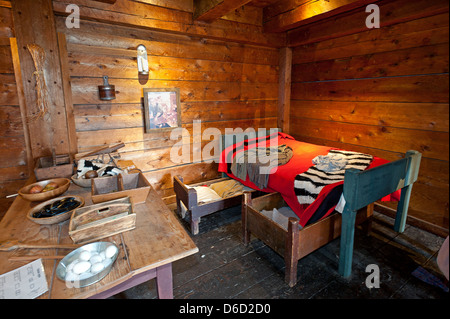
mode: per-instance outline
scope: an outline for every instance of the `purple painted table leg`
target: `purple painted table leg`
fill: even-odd
[[[173,289],[172,268],[172,264],[170,263],[156,268],[156,282],[158,295],[159,299],[173,299]]]
[[[90,297],[90,299],[102,299],[110,297],[116,294],[138,285],[151,279],[156,278],[156,282],[158,297],[161,299],[173,299],[173,293],[172,270],[172,264],[170,263],[147,271],[140,274],[134,276],[130,279],[118,285],[100,293]]]

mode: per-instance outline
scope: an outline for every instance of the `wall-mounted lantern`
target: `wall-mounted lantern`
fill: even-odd
[[[146,47],[144,45],[140,44],[137,48],[137,58],[138,70],[139,74],[144,74],[144,75],[148,74],[149,70],[148,62],[147,53]]]
[[[102,86],[98,86],[99,92],[99,96],[101,100],[112,100],[116,98],[115,95],[115,86],[108,83],[108,76],[103,76],[103,84]]]

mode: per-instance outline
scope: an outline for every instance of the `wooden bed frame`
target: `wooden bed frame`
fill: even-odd
[[[283,201],[280,194],[269,194],[255,199],[251,199],[251,194],[244,192],[242,215],[242,224],[243,240],[245,245],[249,244],[251,234],[261,240],[275,251],[284,257],[286,265],[285,280],[292,288],[297,282],[297,270],[298,260],[326,244],[341,235],[341,242],[339,264],[339,273],[344,277],[349,277],[351,273],[354,233],[355,225],[368,221],[366,225],[366,230],[370,230],[370,221],[373,211],[373,203],[401,188],[401,197],[398,205],[394,228],[398,232],[404,232],[407,215],[407,211],[413,183],[417,180],[421,157],[420,153],[416,151],[407,151],[405,158],[364,171],[360,171],[353,169],[346,171],[343,191],[346,204],[342,214],[336,213],[303,228],[299,229],[298,219],[290,217],[287,230],[262,214],[261,210],[282,207]]]
[[[335,213],[327,217],[301,229],[299,227],[299,220],[295,218],[289,218],[288,229],[283,228],[282,226],[261,213],[262,209],[271,211],[274,207],[278,209],[287,206],[280,193],[273,193],[254,199],[251,198],[251,194],[245,192],[243,202],[242,217],[242,231],[243,241],[246,246],[250,243],[251,235],[261,240],[276,252],[284,257],[286,266],[285,275],[285,280],[291,287],[295,286],[297,279],[297,265],[299,260],[314,251],[335,239],[341,234],[341,214]],[[366,232],[369,232],[371,224],[371,219],[373,212],[373,203],[365,208],[358,211],[355,224],[357,225],[362,224]]]
[[[208,215],[221,210],[240,205],[242,202],[243,194],[236,195],[225,199],[213,201],[199,205],[198,203],[196,190],[192,188],[188,188],[186,184],[184,184],[182,176],[174,176],[174,189],[176,196],[177,210],[181,217],[185,218],[186,211],[190,213],[191,217],[190,223],[191,233],[196,236],[199,232],[199,225],[201,217]],[[231,179],[227,177],[216,179],[188,185],[191,187],[208,185]],[[187,211],[182,210],[181,202],[185,207]]]
[[[177,205],[177,210],[181,217],[185,218],[185,212],[180,205],[183,203],[187,212],[189,212],[191,216],[190,226],[192,235],[197,235],[199,231],[200,218],[221,210],[240,205],[242,204],[243,194],[238,195],[228,198],[199,205],[197,202],[197,193],[195,189],[189,188],[184,183],[182,176],[175,176],[173,182]],[[220,147],[221,152],[227,147],[241,141],[259,136],[266,136],[271,133],[279,131],[278,129],[272,129],[269,134],[269,130],[262,130],[258,132],[253,132],[233,134],[227,134],[222,136]],[[230,179],[227,175],[223,173],[222,178],[205,181],[188,185],[191,187],[206,185],[208,186],[214,183]],[[252,192],[254,197],[263,194],[262,192],[254,190],[256,191]]]
[[[349,277],[351,273],[354,233],[355,225],[365,223],[366,230],[370,230],[370,221],[373,211],[373,203],[381,198],[401,189],[401,197],[397,207],[397,213],[394,228],[398,233],[404,231],[411,192],[413,183],[417,180],[421,158],[421,154],[416,151],[407,151],[405,158],[363,171],[352,169],[347,170],[345,174],[343,192],[346,203],[342,214],[336,213],[303,228],[299,229],[298,219],[290,217],[287,230],[260,212],[264,209],[270,209],[286,206],[280,194],[274,193],[252,199],[250,193],[244,193],[242,205],[242,228],[244,244],[248,245],[251,234],[258,238],[278,253],[284,257],[286,265],[285,280],[292,287],[296,284],[298,260],[333,240],[341,235],[341,242],[339,264],[339,273],[344,277]],[[221,150],[245,138],[251,138],[257,136],[242,133],[223,136]]]

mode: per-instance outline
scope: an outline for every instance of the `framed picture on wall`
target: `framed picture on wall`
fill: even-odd
[[[162,130],[181,127],[180,93],[178,88],[144,88],[144,112],[146,132],[151,132],[155,130]]]

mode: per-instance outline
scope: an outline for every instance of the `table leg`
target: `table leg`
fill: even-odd
[[[134,276],[128,280],[118,285],[107,290],[90,297],[92,299],[101,299],[108,298],[116,294],[138,285],[151,279],[156,278],[156,286],[159,299],[173,299],[173,290],[172,267],[172,263],[167,264]]]
[[[90,299],[105,299],[131,288],[148,281],[156,277],[158,272],[154,269],[152,269],[134,276],[131,278],[109,289],[99,293],[90,297]]]
[[[168,264],[156,268],[156,282],[158,295],[159,299],[173,299],[173,288],[172,267],[172,263],[168,263]]]

